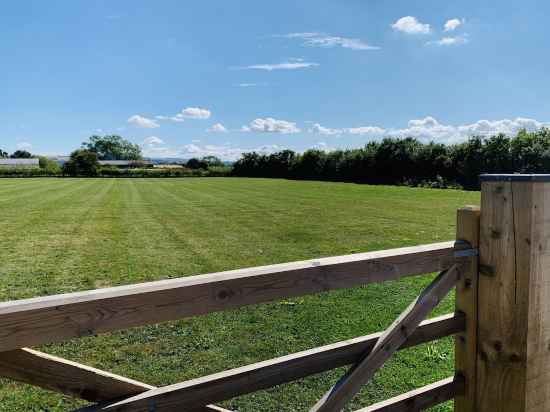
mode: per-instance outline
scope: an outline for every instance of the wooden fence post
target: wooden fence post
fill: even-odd
[[[482,177],[478,303],[476,404],[472,412],[529,412],[550,410],[550,175],[486,175]]]
[[[459,267],[462,277],[456,287],[456,311],[465,315],[466,323],[465,331],[455,335],[455,369],[457,373],[465,378],[465,390],[464,395],[455,398],[455,412],[474,412],[475,406],[477,343],[477,310],[478,288],[478,260],[476,256],[463,261]],[[474,248],[479,248],[480,214],[480,207],[472,206],[457,210],[457,224],[456,239],[467,242]]]

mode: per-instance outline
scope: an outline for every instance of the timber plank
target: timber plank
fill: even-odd
[[[465,315],[466,321],[465,331],[455,335],[455,373],[465,377],[465,392],[455,398],[455,412],[470,412],[475,410],[475,400],[477,369],[477,337],[478,283],[479,279],[478,266],[478,256],[462,260],[458,268],[462,273],[461,280],[457,283],[455,303],[456,311]],[[479,248],[480,216],[480,207],[474,206],[459,209],[457,213],[457,240],[465,241],[475,248]]]
[[[102,402],[114,400],[145,392],[156,387],[108,372],[27,348],[15,350],[0,353],[0,376],[60,393],[92,402]],[[208,405],[201,409],[206,412],[229,412],[222,408],[212,405]]]
[[[453,263],[453,241],[434,244],[326,258],[224,272],[81,292],[0,303],[0,351],[6,351],[23,347],[55,342],[131,327],[194,316],[285,298],[397,279],[402,277],[443,270]]]
[[[455,378],[451,377],[408,392],[384,401],[377,403],[365,408],[355,411],[358,412],[407,412],[424,410],[436,405],[443,403],[463,394],[464,392],[464,379],[459,377]]]

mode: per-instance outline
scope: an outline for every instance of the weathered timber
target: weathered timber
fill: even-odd
[[[145,392],[156,387],[108,372],[27,348],[0,353],[0,376],[10,379],[92,402],[101,402],[114,400]],[[211,405],[207,405],[202,410],[206,412],[218,412],[227,410]]]
[[[464,379],[461,377],[451,377],[408,392],[370,406],[356,411],[357,412],[401,412],[422,411],[455,398],[464,394]]]
[[[0,303],[0,351],[4,351],[54,342],[121,329],[204,314],[289,297],[351,287],[446,269],[453,263],[453,241],[435,244],[357,254],[202,275],[162,281]]]
[[[502,412],[541,412],[550,410],[550,186],[549,175],[506,175],[502,176],[484,176],[482,180],[480,246],[480,267],[478,309],[478,342],[476,411],[481,412],[497,411]]]
[[[471,412],[475,410],[475,403],[477,351],[477,330],[478,274],[478,256],[467,259],[461,259],[458,269],[462,275],[456,287],[455,303],[457,313],[464,313],[466,320],[466,326],[465,331],[455,335],[455,374],[465,377],[465,391],[455,398],[455,412]],[[467,242],[474,248],[479,248],[480,214],[480,208],[476,206],[459,209],[457,213],[457,224],[456,235],[457,239]]]

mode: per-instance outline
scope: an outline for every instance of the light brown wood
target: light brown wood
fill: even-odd
[[[357,412],[402,412],[421,411],[463,395],[464,391],[464,379],[461,377],[451,377],[425,386],[395,397],[356,411]]]
[[[155,387],[136,381],[41,352],[25,348],[16,350],[0,353],[0,376],[36,386],[93,402],[107,401],[125,396],[131,396],[154,388]]]
[[[91,367],[27,348],[0,353],[0,376],[67,395],[93,402],[110,401],[145,392],[156,387],[147,384]],[[206,412],[226,411],[216,406],[208,405],[202,409]]]
[[[424,289],[420,295],[396,320],[380,337],[372,351],[350,369],[317,403],[309,412],[337,412],[341,411],[382,366],[414,331],[425,317],[429,314],[458,282],[460,274],[455,264],[449,269],[442,272]]]
[[[455,399],[454,412],[471,412],[475,410],[475,403],[477,348],[477,315],[478,281],[478,256],[460,259],[458,269],[462,275],[456,287],[456,312],[465,314],[466,321],[466,330],[455,335],[455,370],[457,375],[465,377],[465,392]],[[457,240],[468,242],[474,248],[479,248],[480,214],[480,208],[475,206],[459,209],[457,213]]]
[[[357,254],[239,270],[68,294],[0,303],[0,351],[4,351],[91,335],[125,328],[187,317],[290,297],[361,285],[446,269],[453,263],[453,242]]]
[[[480,248],[480,269],[478,311],[478,363],[477,412],[541,412],[550,410],[550,212],[550,182],[520,181],[512,179],[506,182],[492,181],[483,183]]]
[[[318,373],[357,362],[372,350],[382,333],[360,337],[250,365],[150,391],[139,397],[134,397],[113,405],[96,406],[85,411],[148,411],[149,404],[154,404],[157,412],[172,411],[180,411],[182,405],[198,405],[226,400],[241,395],[292,381]],[[401,347],[402,349],[444,337],[462,330],[464,326],[464,317],[452,314],[442,316],[423,322]]]

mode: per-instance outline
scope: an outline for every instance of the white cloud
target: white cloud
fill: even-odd
[[[160,145],[164,144],[164,141],[161,139],[155,136],[149,136],[151,137],[147,137],[143,142],[143,145],[152,146]]]
[[[272,64],[258,64],[241,67],[241,69],[249,69],[270,71],[279,70],[294,70],[315,67],[319,66],[319,63],[292,60],[294,61],[289,61],[280,63]]]
[[[268,84],[266,83],[239,83],[234,86],[241,87],[252,87],[261,86],[265,86]]]
[[[408,136],[417,138],[423,140],[432,140],[445,143],[453,143],[466,140],[469,136],[479,136],[486,137],[501,133],[508,135],[514,135],[520,130],[524,128],[531,132],[539,129],[544,126],[548,125],[533,119],[521,118],[517,118],[513,120],[506,119],[493,121],[485,120],[480,120],[472,124],[454,126],[441,124],[434,118],[429,116],[423,119],[413,120],[409,121],[407,128],[403,129],[392,130],[389,134],[397,136]]]
[[[184,122],[185,120],[182,114],[180,113],[177,114],[173,116],[167,116],[161,115],[155,116],[156,119],[161,120],[168,120],[176,122]]]
[[[183,122],[187,119],[207,119],[211,117],[211,111],[206,109],[194,107],[189,107],[184,109],[180,112],[172,116],[159,115],[155,116],[156,119],[161,120],[167,120],[175,122]]]
[[[220,158],[223,160],[237,160],[245,150],[239,148],[235,148],[228,146],[207,145],[203,146],[199,146],[195,144],[188,144],[184,145],[180,152],[180,156],[186,158],[194,157],[215,156]]]
[[[431,28],[429,24],[424,24],[419,22],[416,17],[410,16],[406,16],[399,19],[394,23],[391,26],[394,30],[409,34],[427,34],[431,32]]]
[[[157,128],[161,126],[155,121],[151,119],[138,115],[133,115],[126,121],[130,124],[136,127],[143,128]]]
[[[460,20],[460,19],[455,18],[447,21],[444,26],[444,31],[446,32],[455,30],[464,23],[464,19]]]
[[[503,133],[507,135],[515,135],[520,129],[525,129],[530,132],[535,131],[543,127],[549,127],[550,123],[543,123],[534,119],[524,118],[519,118],[519,117],[513,120],[506,119],[494,121],[480,120],[475,123],[458,127],[459,132],[463,134],[488,136],[498,133]]]
[[[176,115],[176,117],[179,116],[190,119],[206,119],[210,118],[211,114],[209,110],[201,108],[193,107],[189,107],[182,110],[181,114]]]
[[[307,32],[303,33],[291,33],[281,36],[288,38],[298,38],[304,41],[304,45],[311,47],[322,47],[326,48],[339,47],[355,50],[377,50],[381,47],[372,46],[362,40],[355,38],[349,38],[337,36],[332,36],[321,33],[316,33]]]
[[[291,122],[283,120],[279,120],[272,118],[258,118],[250,122],[248,126],[243,126],[241,130],[245,132],[275,133],[289,134],[296,133],[300,132],[300,129],[296,127],[296,123]]]
[[[227,128],[220,123],[216,123],[209,128],[208,127],[207,132],[220,133],[224,133],[228,132]]]
[[[20,150],[29,150],[33,147],[31,143],[27,142],[19,142],[21,143],[17,143],[16,148]]]
[[[163,146],[144,146],[143,149],[143,153],[145,157],[162,158],[167,157],[172,158],[176,158],[180,156],[180,152],[172,148],[167,147]]]
[[[310,148],[322,151],[328,152],[336,150],[336,148],[330,146],[325,142],[322,141],[318,142]]]
[[[468,39],[467,34],[466,34],[458,36],[450,37],[447,36],[435,41],[431,41],[426,44],[430,45],[447,46],[459,45],[468,43]]]
[[[345,129],[347,133],[354,135],[383,135],[386,131],[385,129],[375,126],[361,126],[363,127],[359,127],[349,128]]]
[[[323,135],[335,135],[342,134],[344,130],[342,129],[336,129],[328,128],[323,126],[318,123],[315,123],[309,131],[313,133],[317,133]]]
[[[544,123],[533,119],[525,118],[517,118],[513,120],[506,119],[493,121],[485,120],[480,120],[475,123],[455,126],[442,124],[431,115],[421,119],[414,119],[409,121],[406,128],[393,128],[387,129],[376,126],[367,126],[341,129],[315,128],[315,125],[310,131],[316,133],[327,135],[330,133],[322,132],[326,130],[332,131],[339,130],[344,134],[367,136],[371,138],[396,137],[412,137],[424,141],[434,141],[442,143],[455,143],[463,141],[472,136],[479,136],[486,137],[501,133],[508,135],[515,135],[519,130],[524,129],[531,132],[539,129],[542,127],[549,127],[550,123]]]
[[[320,123],[316,123],[308,130],[310,133],[314,133],[327,136],[336,135],[346,134],[357,135],[364,135],[381,136],[385,134],[386,130],[382,128],[375,126],[367,126],[347,128],[331,128],[325,127],[319,124]]]
[[[169,118],[171,120],[175,122],[184,122],[185,120],[183,114],[179,113]]]

